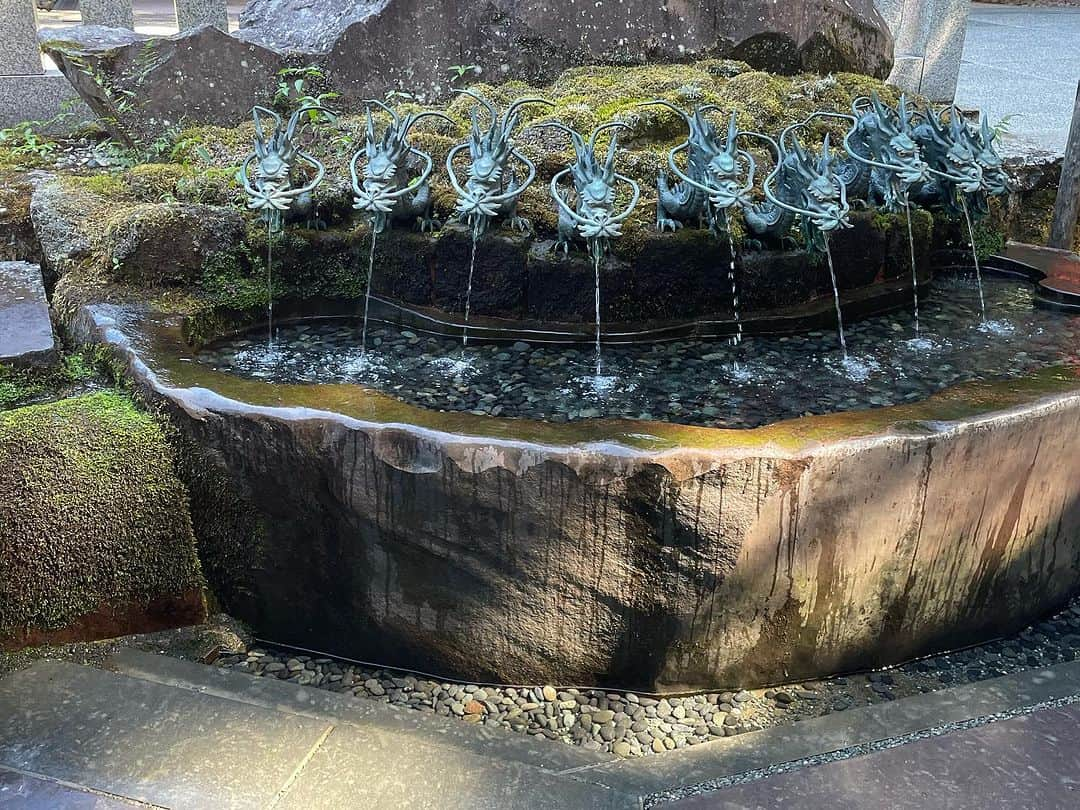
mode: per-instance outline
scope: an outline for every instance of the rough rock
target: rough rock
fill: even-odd
[[[766,0],[721,4],[672,5],[636,2],[587,4],[571,14],[553,14],[548,3],[492,0],[483,4],[449,1],[385,0],[370,5],[371,14],[345,27],[335,39],[326,63],[336,89],[350,99],[382,94],[390,87],[429,97],[447,94],[455,65],[476,66],[486,82],[516,79],[543,83],[570,66],[601,63],[634,64],[681,61],[708,56],[723,56],[746,61],[755,67],[780,73],[850,71],[885,78],[892,63],[892,37],[871,0],[793,1],[779,4]],[[301,25],[290,22],[288,10],[272,16],[271,30],[293,29],[305,49],[328,40],[333,29],[351,18],[327,16],[327,26],[308,26],[300,39]],[[248,5],[275,6],[274,0],[254,0]],[[321,0],[317,5],[331,8],[341,5],[333,0]]]
[[[580,15],[554,15],[544,3],[491,0],[482,5],[456,1],[383,0],[353,4],[340,0],[253,0],[244,11],[245,26],[234,36],[208,26],[157,39],[92,25],[42,32],[42,45],[95,113],[115,122],[114,134],[124,139],[156,135],[179,122],[227,124],[238,122],[255,103],[269,103],[276,89],[278,69],[301,61],[326,67],[331,87],[349,104],[396,88],[429,100],[448,96],[460,66],[470,80],[547,82],[567,67],[591,64],[636,64],[692,61],[696,58],[727,56],[779,73],[849,71],[885,78],[892,62],[892,39],[872,0],[795,0],[781,5],[765,0],[725,4],[720,7],[637,3],[604,3],[580,8]]]
[[[47,365],[55,359],[55,342],[40,269],[37,265],[24,262],[0,262],[0,362],[21,365]]]
[[[90,255],[91,241],[83,223],[87,210],[96,203],[89,194],[72,192],[54,178],[44,178],[39,181],[31,197],[30,214],[34,232],[41,249],[46,286],[51,288],[57,279]]]
[[[151,137],[182,123],[234,124],[248,113],[252,105],[270,103],[277,81],[276,73],[285,64],[284,57],[274,51],[237,39],[210,25],[167,37],[151,38],[131,33],[115,36],[116,29],[80,26],[41,33],[41,46],[72,83],[91,109],[107,121],[114,121],[113,134],[123,139]]]
[[[103,237],[107,271],[114,280],[131,282],[143,286],[196,283],[207,258],[222,251],[230,250],[240,243],[245,233],[244,221],[237,210],[223,207],[177,203],[152,204],[148,202],[121,213],[107,226]]]

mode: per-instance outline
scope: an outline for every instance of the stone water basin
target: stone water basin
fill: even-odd
[[[1069,315],[1025,310],[1018,282],[1010,282],[1019,317],[1048,318],[1042,329],[1061,328],[1054,351],[994,374],[946,383],[923,398],[885,406],[773,420],[748,430],[627,418],[577,418],[561,422],[420,407],[405,394],[344,382],[274,381],[204,362],[181,339],[181,317],[125,307],[84,307],[75,332],[116,345],[139,388],[173,417],[183,447],[196,529],[208,578],[225,606],[267,640],[360,660],[482,681],[603,685],[656,693],[799,680],[890,663],[1009,632],[1064,603],[1075,592],[1080,561],[1080,395]],[[962,346],[957,357],[989,351],[984,341]],[[822,375],[798,365],[787,374]]]

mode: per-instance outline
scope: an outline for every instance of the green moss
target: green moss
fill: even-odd
[[[203,583],[187,507],[187,494],[173,471],[173,456],[158,423],[124,396],[114,392],[101,392],[56,402],[30,406],[0,413],[0,636],[28,628],[48,630],[61,628],[105,606],[143,602],[200,588]]]

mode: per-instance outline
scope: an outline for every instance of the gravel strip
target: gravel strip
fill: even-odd
[[[649,756],[729,736],[953,686],[1073,660],[1080,654],[1080,599],[1059,613],[1009,638],[879,671],[764,689],[726,691],[662,698],[610,690],[561,688],[550,685],[506,687],[438,681],[395,670],[376,668],[259,645],[219,657],[213,665],[264,677],[270,677],[458,718],[465,722],[497,726],[624,757]]]

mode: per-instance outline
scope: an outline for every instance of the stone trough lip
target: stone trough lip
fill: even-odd
[[[667,694],[804,680],[889,665],[1017,629],[1074,594],[1079,565],[1076,427],[1080,419],[1080,361],[1051,365],[1017,378],[959,384],[916,403],[797,418],[745,430],[630,420],[584,420],[562,423],[429,410],[354,384],[296,385],[246,379],[198,362],[182,334],[183,315],[142,304],[88,303],[69,311],[76,339],[108,345],[138,394],[169,416],[184,438],[201,446],[223,482],[192,487],[210,549],[244,552],[220,574],[226,605],[265,639],[355,660],[372,660],[377,650],[387,666],[491,683],[575,683]],[[237,544],[216,527],[217,494],[219,487],[260,525]]]
[[[643,461],[680,466],[690,463],[686,475],[698,474],[712,464],[748,457],[796,458],[821,445],[859,449],[917,438],[935,439],[999,420],[1022,420],[1041,412],[1080,403],[1080,369],[1064,363],[1008,380],[965,383],[947,388],[922,401],[870,409],[797,417],[753,428],[715,428],[647,420],[601,419],[562,423],[425,409],[354,384],[286,385],[238,378],[193,361],[193,351],[181,337],[180,315],[158,315],[136,305],[84,304],[74,320],[76,334],[86,341],[104,343],[119,351],[136,384],[190,412],[244,413],[288,421],[327,421],[374,434],[408,434],[425,443],[440,447],[473,467],[484,464],[471,450],[513,451],[519,471],[546,458],[578,459],[572,467],[602,467],[599,458],[620,459],[621,466]],[[1037,282],[1042,275],[1036,268],[996,256],[983,270]],[[491,463],[503,466],[507,458],[493,459]],[[527,458],[529,450],[538,451],[534,459]]]

